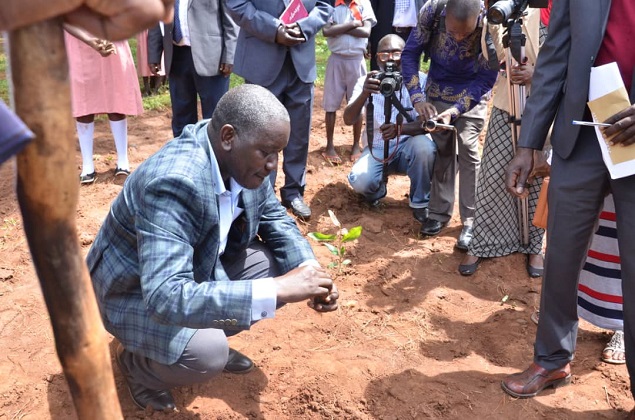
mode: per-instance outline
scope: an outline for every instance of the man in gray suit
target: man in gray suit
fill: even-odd
[[[274,316],[278,306],[311,298],[308,305],[321,313],[337,309],[337,290],[327,272],[319,266],[309,245],[278,200],[267,178],[278,162],[278,154],[287,143],[290,128],[288,112],[270,92],[260,86],[244,85],[231,90],[220,100],[211,120],[186,127],[180,137],[173,140],[139,166],[129,177],[106,218],[87,256],[87,262],[105,327],[120,343],[116,358],[135,404],[142,408],[150,406],[157,410],[175,409],[170,388],[207,381],[224,370],[233,373],[246,373],[255,366],[247,357],[228,347],[227,337],[250,328],[256,321]]]
[[[245,78],[246,83],[253,83],[266,87],[285,105],[291,117],[291,135],[288,146],[283,151],[283,169],[285,176],[285,181],[280,193],[282,203],[291,209],[296,216],[307,219],[311,216],[311,211],[303,198],[306,174],[313,96],[313,83],[316,77],[315,54],[315,35],[326,23],[333,9],[326,0],[301,0],[309,15],[292,23],[285,24],[279,18],[290,0],[225,0],[232,16],[241,29],[236,50],[235,65],[235,73]],[[275,185],[275,172],[270,180]]]
[[[553,2],[549,27],[549,35],[538,57],[532,81],[532,93],[527,102],[522,119],[522,128],[515,157],[507,168],[506,181],[507,189],[518,197],[527,194],[526,184],[533,167],[533,151],[542,149],[550,127],[554,123],[551,138],[554,153],[549,188],[549,208],[547,234],[547,250],[538,326],[534,351],[534,363],[524,372],[509,376],[502,381],[502,389],[516,397],[533,397],[547,387],[555,387],[571,382],[570,365],[575,349],[578,322],[577,311],[577,282],[605,195],[611,190],[615,200],[620,254],[627,257],[621,259],[626,355],[635,355],[635,258],[635,223],[633,208],[635,201],[635,175],[612,180],[602,158],[597,136],[593,128],[572,125],[572,120],[592,120],[587,106],[591,67],[616,61],[627,89],[633,92],[632,79],[635,62],[635,49],[627,47],[633,42],[632,30],[624,32],[623,28],[632,28],[635,23],[635,6],[628,0],[559,0]],[[635,143],[635,106],[631,106],[606,120],[611,126],[603,131],[606,136],[617,135],[612,140],[617,146]],[[627,365],[631,380],[631,392],[635,391],[635,357],[627,357]]]
[[[161,54],[164,53],[165,72],[168,77],[173,116],[172,121],[173,136],[178,137],[187,124],[195,124],[198,120],[198,96],[200,96],[203,119],[210,118],[220,98],[229,88],[229,77],[232,72],[236,42],[238,35],[238,28],[229,15],[222,0],[176,0],[175,5],[174,22],[166,25],[163,34],[158,24],[148,32],[148,62],[151,69],[155,74],[160,70]]]

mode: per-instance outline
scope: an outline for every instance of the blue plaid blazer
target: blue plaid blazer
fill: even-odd
[[[219,223],[218,204],[211,175],[210,156],[213,152],[209,146],[206,120],[186,127],[181,136],[171,141],[137,168],[126,181],[122,191],[115,200],[87,256],[87,262],[105,327],[129,350],[165,364],[171,364],[177,361],[196,329],[216,327],[223,320],[225,330],[248,330],[252,322],[251,305],[252,282],[248,280],[229,279],[219,259]],[[306,260],[315,258],[310,246],[277,199],[269,182],[265,182],[257,189],[241,192],[244,213],[232,224],[223,260],[244,250],[258,234],[271,250],[281,272],[285,273]]]

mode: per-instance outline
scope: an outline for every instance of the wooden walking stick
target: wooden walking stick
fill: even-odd
[[[18,156],[18,171],[17,192],[27,238],[52,323],[58,355],[71,392],[78,419],[122,419],[114,382],[105,332],[102,325],[90,277],[80,249],[75,222],[79,187],[78,175],[75,166],[75,133],[71,109],[68,67],[61,20],[53,19],[10,32],[8,38],[10,66],[16,112],[37,136]]]

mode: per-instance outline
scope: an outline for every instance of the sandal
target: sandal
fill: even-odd
[[[625,354],[624,337],[623,331],[616,330],[610,340],[607,344],[602,353],[601,361],[612,364],[625,364],[626,360],[624,359],[619,359],[615,358],[616,355],[621,354]],[[610,354],[606,354],[609,352],[610,350]]]
[[[325,152],[322,152],[321,155],[325,160],[325,161],[329,163],[333,166],[337,166],[342,164],[342,161],[339,155],[329,155]]]

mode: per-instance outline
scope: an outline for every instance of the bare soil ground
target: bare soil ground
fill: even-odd
[[[456,267],[464,255],[453,247],[461,228],[457,216],[437,238],[421,239],[407,202],[408,178],[391,177],[388,194],[381,209],[371,209],[360,201],[347,185],[351,130],[338,119],[335,142],[345,163],[334,168],[319,156],[325,142],[321,94],[317,92],[311,140],[306,197],[315,214],[309,223],[298,223],[302,232],[334,231],[326,210],[333,210],[345,227],[364,226],[361,238],[348,249],[353,263],[337,280],[341,296],[341,309],[331,314],[316,314],[303,304],[289,305],[279,311],[275,320],[260,322],[253,329],[230,339],[230,345],[252,357],[258,368],[246,376],[223,375],[208,383],[173,390],[180,412],[170,415],[138,411],[130,400],[117,367],[114,373],[125,418],[276,419],[418,419],[422,418],[475,419],[620,419],[633,407],[626,368],[604,364],[598,358],[610,335],[586,324],[581,324],[572,386],[549,391],[532,400],[517,400],[504,395],[499,384],[504,375],[524,369],[531,360],[535,326],[528,318],[539,302],[540,281],[528,278],[521,255],[485,261],[473,277],[460,277]],[[25,239],[14,191],[14,167],[11,161],[0,168],[0,412],[0,419],[75,419],[72,402],[56,353],[51,328]],[[85,254],[122,183],[114,179],[115,151],[106,120],[98,122],[95,149],[98,178],[94,185],[81,187],[77,223]],[[130,157],[134,168],[170,138],[170,112],[150,112],[129,121]],[[332,259],[324,246],[313,244],[319,260],[325,267]],[[73,158],[80,165],[79,150]]]

